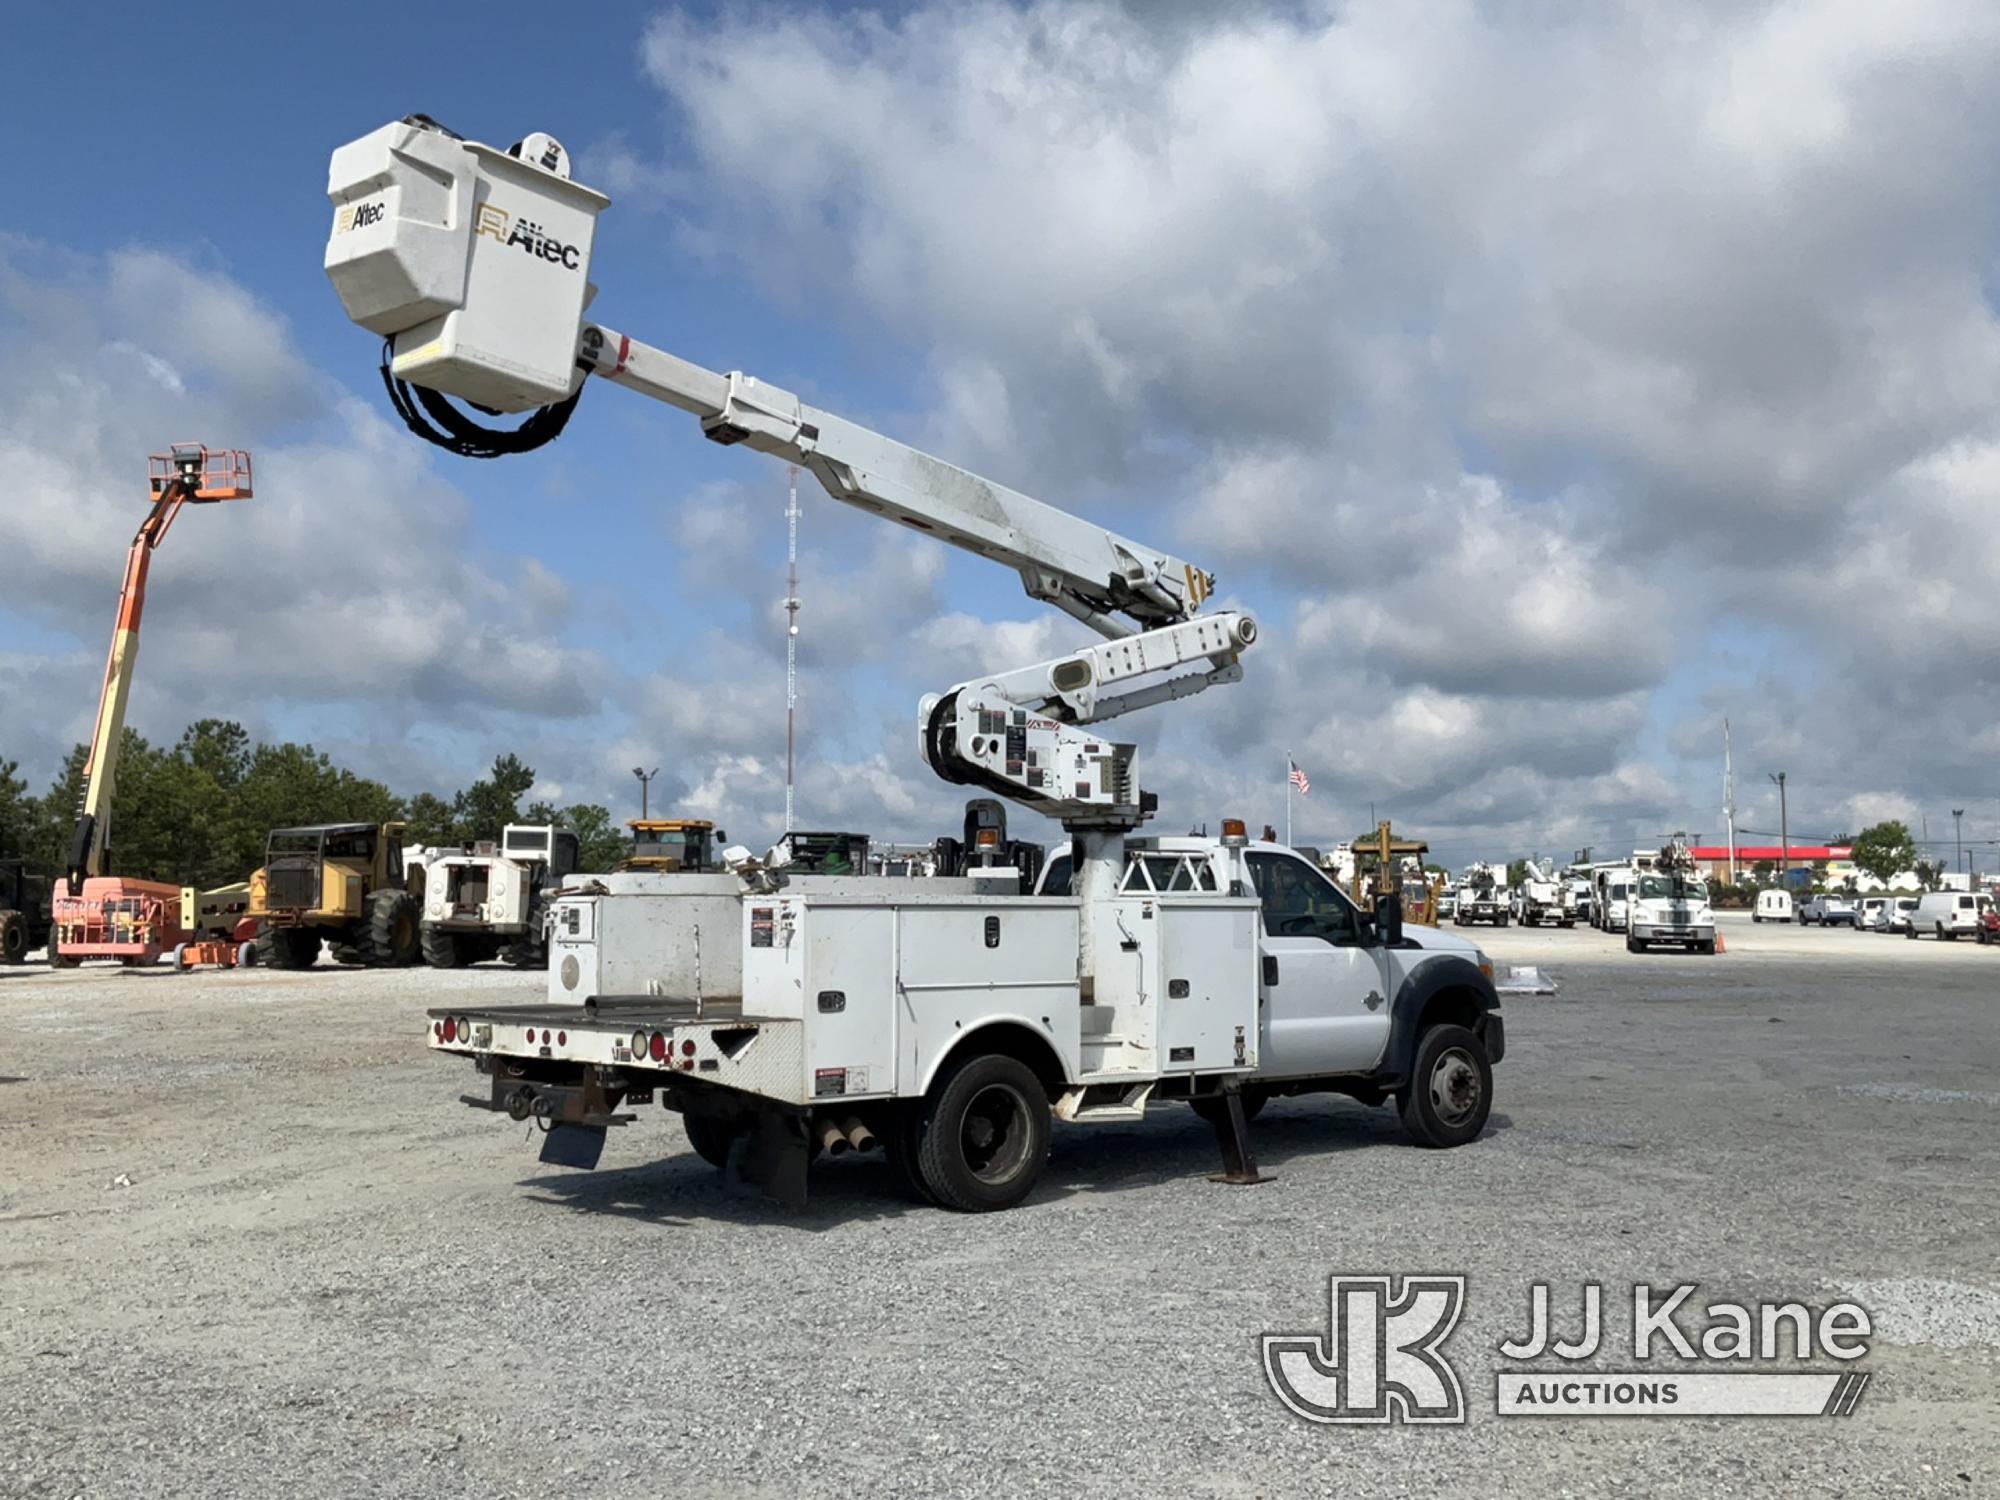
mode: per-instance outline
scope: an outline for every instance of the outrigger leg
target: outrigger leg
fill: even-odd
[[[1211,1112],[1211,1120],[1222,1155],[1224,1171],[1209,1178],[1212,1182],[1229,1185],[1253,1185],[1273,1180],[1272,1176],[1259,1172],[1248,1138],[1247,1120],[1243,1109],[1239,1086],[1231,1079],[1221,1094],[1222,1109]]]

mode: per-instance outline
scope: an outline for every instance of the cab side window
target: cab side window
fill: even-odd
[[[1299,859],[1279,854],[1255,851],[1247,856],[1251,877],[1261,901],[1265,931],[1271,935],[1315,937],[1332,944],[1352,943],[1357,939],[1359,926],[1354,909],[1329,881]]]

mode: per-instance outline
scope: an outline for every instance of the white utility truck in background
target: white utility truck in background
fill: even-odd
[[[1701,878],[1684,837],[1678,835],[1634,873],[1627,913],[1626,945],[1628,952],[1644,952],[1661,945],[1670,945],[1709,955],[1716,953],[1716,926],[1705,883]]]
[[[1635,867],[1627,865],[1598,867],[1593,877],[1593,925],[1608,933],[1627,931],[1631,901],[1639,872]]]
[[[1512,902],[1514,919],[1524,926],[1556,925],[1567,928],[1574,925],[1574,912],[1565,901],[1563,885],[1555,876],[1551,868],[1529,861],[1523,880],[1514,893]]]
[[[424,960],[433,967],[451,968],[498,957],[519,968],[543,967],[547,956],[544,929],[551,899],[565,878],[577,872],[580,840],[574,831],[556,826],[507,824],[497,846],[489,840],[450,852],[428,851],[420,933]]]
[[[1503,927],[1508,925],[1510,917],[1510,901],[1505,867],[1474,861],[1461,875],[1454,915],[1455,924],[1461,926],[1482,923]]]
[[[1267,1095],[1322,1090],[1396,1102],[1411,1133],[1429,1145],[1459,1145],[1484,1129],[1504,1036],[1489,962],[1464,940],[1404,925],[1399,897],[1366,914],[1292,850],[1251,843],[1232,819],[1220,838],[1138,839],[1157,799],[1139,785],[1136,748],[1099,733],[1102,721],[1239,680],[1257,625],[1237,608],[1202,615],[1214,578],[1197,567],[898,443],[739,373],[715,373],[583,318],[595,221],[608,199],[569,180],[568,155],[546,134],[496,151],[413,115],[335,151],[328,181],[335,214],[324,263],[351,318],[386,339],[383,380],[407,426],[453,453],[492,457],[551,441],[593,376],[692,413],[712,442],[739,444],[804,468],[835,498],[1013,569],[1028,590],[1106,638],[1055,659],[966,681],[922,701],[921,754],[936,773],[1057,819],[1069,836],[1060,894],[999,893],[979,873],[927,881],[790,873],[731,850],[729,876],[619,874],[571,884],[551,935],[558,1004],[434,1009],[430,1045],[472,1061],[488,1088],[467,1102],[543,1124],[543,1160],[592,1167],[631,1105],[656,1099],[682,1116],[696,1151],[797,1202],[813,1155],[883,1144],[926,1198],[961,1211],[1008,1208],[1034,1188],[1047,1154],[1051,1115],[1079,1123],[1134,1120],[1155,1100],[1189,1101],[1214,1123],[1229,1182],[1259,1181],[1245,1122]],[[533,413],[512,431],[482,425],[445,396],[494,413]]]

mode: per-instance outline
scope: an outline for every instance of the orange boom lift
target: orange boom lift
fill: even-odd
[[[152,505],[131,543],[84,781],[84,788],[67,871],[66,894],[56,895],[48,953],[50,964],[65,968],[88,958],[116,958],[130,965],[150,963],[195,936],[195,904],[181,886],[109,874],[111,810],[128,699],[135,668],[151,558],[184,505],[248,499],[252,496],[250,456],[240,450],[210,450],[198,444],[175,444],[169,453],[148,458]]]

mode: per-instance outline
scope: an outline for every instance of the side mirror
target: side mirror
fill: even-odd
[[[1379,941],[1386,946],[1400,946],[1404,936],[1403,902],[1400,893],[1391,892],[1378,897],[1374,914],[1376,930]]]

